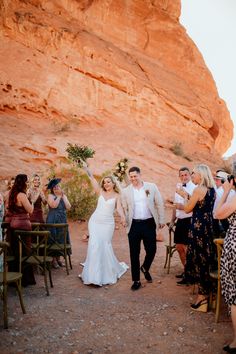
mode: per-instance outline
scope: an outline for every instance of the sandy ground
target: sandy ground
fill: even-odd
[[[81,270],[80,262],[84,260],[88,243],[82,241],[82,236],[86,231],[87,227],[86,223],[70,223],[70,228],[73,247],[73,269],[67,277],[64,267],[53,271],[54,288],[50,289],[50,296],[46,297],[42,276],[37,275],[37,285],[24,289],[24,298],[27,314],[22,314],[14,289],[9,289],[9,330],[3,330],[2,317],[0,324],[0,353],[55,353],[59,354],[70,353],[158,353],[162,354],[179,353],[188,354],[209,353],[223,353],[222,348],[224,344],[229,342],[232,336],[232,326],[224,305],[222,307],[220,322],[216,325],[213,312],[203,313],[192,312],[189,305],[194,298],[191,287],[182,287],[176,286],[175,274],[181,272],[181,265],[176,253],[173,259],[169,276],[163,268],[165,257],[165,245],[167,236],[164,242],[158,242],[158,251],[151,270],[154,281],[151,285],[142,279],[143,287],[138,291],[134,292],[130,291],[131,279],[130,270],[113,286],[100,287],[86,286],[78,279],[78,274]],[[118,260],[129,263],[129,256],[127,238],[123,229],[118,229],[115,233],[113,244]]]

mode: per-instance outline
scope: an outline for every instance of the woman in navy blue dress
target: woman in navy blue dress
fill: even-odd
[[[71,207],[70,203],[67,197],[61,188],[60,183],[61,179],[57,178],[53,178],[48,184],[46,188],[50,190],[47,201],[49,206],[49,211],[47,216],[46,223],[54,224],[67,223],[66,209],[68,211]],[[64,243],[64,235],[61,229],[55,228],[51,228],[50,231],[52,235],[51,240],[49,238],[49,244],[55,240],[59,243]],[[53,267],[58,268],[59,266],[63,266],[61,260],[60,262],[60,257],[53,257]],[[70,243],[69,231],[67,237],[67,243]]]

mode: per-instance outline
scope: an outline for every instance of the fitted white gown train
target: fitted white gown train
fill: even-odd
[[[114,232],[115,225],[114,218],[114,213],[116,202],[116,198],[111,198],[107,200],[101,194],[98,199],[97,207],[90,219],[88,224],[89,234],[89,238],[87,254],[82,274],[81,275],[84,284],[94,284],[99,286],[116,283],[119,278],[126,272],[129,267],[123,262],[119,262],[114,254],[112,246],[112,239]]]

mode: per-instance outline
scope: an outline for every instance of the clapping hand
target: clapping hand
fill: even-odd
[[[176,193],[180,195],[181,197],[185,198],[189,195],[188,194],[183,188],[184,187],[177,187],[176,189]]]
[[[224,192],[229,192],[233,187],[233,179],[231,179],[230,182],[227,180],[223,183],[222,187],[223,187]]]

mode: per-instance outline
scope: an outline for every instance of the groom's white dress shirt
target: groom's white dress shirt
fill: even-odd
[[[142,192],[140,199],[141,199],[145,196],[147,206],[150,213],[146,215],[152,215],[149,217],[154,217],[156,225],[156,229],[158,232],[159,225],[165,223],[164,210],[164,205],[162,197],[157,187],[154,183],[143,182],[143,188],[144,194]],[[136,217],[140,215],[140,210],[139,206],[135,211],[135,203],[134,189],[131,184],[122,190],[122,203],[125,215],[126,215],[127,227],[127,234],[131,228],[132,220],[135,218],[142,219],[142,217]],[[145,216],[145,212],[141,211],[141,214]]]
[[[152,218],[152,215],[148,207],[147,200],[147,198],[144,187],[142,187],[139,189],[132,187],[133,188],[134,200],[134,210],[133,219],[137,219],[144,220],[150,218]]]

